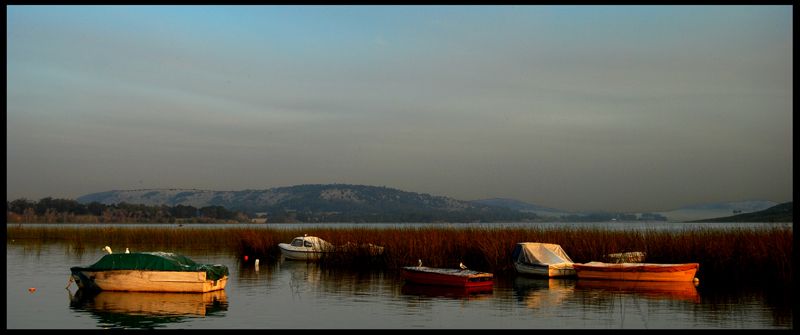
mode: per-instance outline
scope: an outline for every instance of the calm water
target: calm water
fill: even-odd
[[[324,270],[313,264],[293,261],[261,262],[260,267],[241,265],[235,255],[227,252],[199,250],[175,250],[203,263],[227,264],[231,273],[226,290],[210,294],[172,294],[109,292],[86,296],[73,284],[67,289],[70,266],[91,264],[104,255],[102,251],[88,250],[78,255],[66,244],[25,244],[7,241],[7,329],[95,329],[99,328],[228,329],[342,328],[347,329],[488,328],[500,329],[523,328],[579,329],[793,329],[793,308],[790,297],[750,285],[727,287],[713,287],[686,285],[659,285],[625,282],[602,282],[571,279],[547,280],[514,275],[497,278],[491,291],[470,292],[404,284],[395,272],[364,273]]]

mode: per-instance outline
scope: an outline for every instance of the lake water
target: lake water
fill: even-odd
[[[365,273],[342,270],[320,269],[317,264],[293,261],[261,262],[257,270],[251,261],[246,267],[229,251],[185,250],[180,252],[198,262],[226,264],[231,272],[226,290],[208,294],[168,294],[121,292],[107,292],[86,296],[72,283],[68,288],[69,266],[90,265],[104,255],[99,249],[76,254],[69,245],[60,243],[42,244],[7,241],[7,329],[87,329],[112,328],[185,329],[543,329],[793,329],[793,304],[791,298],[777,290],[749,285],[720,287],[685,285],[665,285],[625,282],[602,282],[573,279],[539,279],[516,275],[496,277],[492,290],[475,292],[405,284],[394,271]]]

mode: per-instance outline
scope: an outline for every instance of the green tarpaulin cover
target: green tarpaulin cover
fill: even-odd
[[[134,253],[123,253],[107,254],[94,264],[87,267],[73,267],[72,270],[87,270],[91,271],[114,270],[139,270],[162,271],[206,271],[206,279],[217,280],[228,274],[228,268],[223,265],[199,264],[184,256],[172,253],[162,252],[136,252]]]

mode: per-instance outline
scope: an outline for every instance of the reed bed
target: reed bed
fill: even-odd
[[[240,261],[247,255],[251,261],[257,258],[267,261],[275,261],[281,258],[277,243],[289,243],[294,237],[306,234],[320,237],[337,246],[352,243],[357,245],[372,244],[384,247],[383,255],[375,256],[359,248],[327,256],[320,260],[320,266],[368,270],[396,271],[403,266],[416,265],[419,259],[427,266],[455,268],[461,261],[471,269],[496,273],[514,273],[511,255],[516,242],[542,242],[559,244],[575,262],[601,261],[607,253],[643,251],[647,254],[646,262],[659,263],[701,263],[697,276],[702,280],[718,282],[748,280],[768,282],[792,283],[793,232],[791,228],[670,231],[615,231],[598,228],[515,228],[511,229],[443,227],[403,228],[316,228],[290,227],[283,229],[245,228],[237,227],[213,229],[206,228],[122,227],[26,227],[22,225],[7,225],[7,240],[30,240],[39,243],[59,242],[67,243],[76,249],[90,248],[135,246],[140,249],[177,251],[195,249],[227,250],[237,255]]]

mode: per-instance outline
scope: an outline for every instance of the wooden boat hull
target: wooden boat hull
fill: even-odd
[[[699,267],[699,263],[671,264],[641,263],[611,263],[592,262],[583,264],[573,264],[579,279],[619,280],[630,281],[661,281],[692,282]]]
[[[514,267],[518,273],[540,277],[556,278],[557,277],[576,277],[576,270],[570,265],[561,265],[557,266],[551,265],[547,265],[527,264],[519,262],[514,262]]]
[[[226,286],[228,275],[216,280],[207,280],[205,271],[192,272],[188,271],[157,271],[135,270],[104,270],[100,271],[78,270],[72,270],[72,278],[81,289],[89,290],[112,291],[162,292],[188,292],[201,293],[222,290]]]
[[[407,281],[413,283],[427,285],[435,285],[465,287],[484,287],[493,285],[493,275],[489,273],[468,270],[435,268],[423,267],[402,267],[401,277]]]

